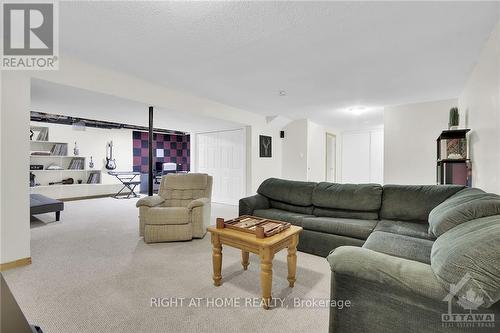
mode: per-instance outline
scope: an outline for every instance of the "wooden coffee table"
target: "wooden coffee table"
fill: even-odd
[[[288,251],[287,261],[288,265],[288,276],[289,286],[293,287],[296,280],[296,261],[297,263],[296,249],[302,228],[292,225],[287,229],[279,233],[269,237],[263,238],[257,238],[255,235],[240,231],[227,228],[217,230],[216,226],[210,226],[206,229],[211,233],[211,240],[213,248],[213,278],[215,286],[221,286],[222,250],[222,245],[230,246],[241,250],[242,258],[241,264],[246,271],[249,264],[249,252],[259,255],[260,259],[261,273],[262,303],[264,308],[268,310],[271,299],[272,277],[272,263],[274,254],[287,247]]]

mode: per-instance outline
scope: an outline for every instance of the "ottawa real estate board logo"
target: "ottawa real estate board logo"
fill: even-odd
[[[442,300],[448,303],[448,312],[441,315],[442,322],[442,326],[448,328],[459,328],[468,329],[477,328],[484,329],[488,328],[495,329],[495,314],[483,307],[486,303],[490,304],[495,302],[476,280],[472,277],[470,273],[466,273],[460,281],[456,284],[451,284],[448,295]],[[453,303],[463,310],[461,311],[453,311]]]
[[[54,70],[58,69],[58,60],[59,56],[58,41],[58,5],[57,1],[52,2],[44,1],[17,2],[13,1],[7,2],[3,0],[1,8],[2,26],[2,55],[0,65],[0,69],[5,70]]]

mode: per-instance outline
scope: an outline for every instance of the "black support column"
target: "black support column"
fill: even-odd
[[[148,157],[148,195],[151,196],[153,195],[153,108],[151,105],[149,108],[149,124]]]

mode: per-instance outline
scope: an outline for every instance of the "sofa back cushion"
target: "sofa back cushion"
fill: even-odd
[[[383,186],[382,204],[380,216],[383,219],[407,221],[416,221],[427,222],[430,213],[435,207],[454,194],[465,188],[464,186],[450,185],[387,185]]]
[[[437,237],[456,226],[463,223],[483,217],[495,215],[500,215],[500,196],[494,194],[490,194],[478,189],[464,189],[443,202],[432,210],[429,215],[429,233]]]
[[[312,205],[312,192],[317,183],[311,182],[292,181],[274,178],[268,178],[258,187],[257,193],[275,201],[278,201],[287,204],[305,207]]]
[[[299,206],[286,203],[280,201],[276,201],[271,199],[270,201],[269,199],[270,207],[273,208],[283,210],[285,211],[298,213],[302,214],[311,215],[313,212],[313,206]]]
[[[352,211],[372,211],[376,212],[380,209],[382,197],[382,186],[377,184],[342,184],[322,182],[317,185],[312,194],[312,202],[315,207]]]
[[[472,290],[478,298],[475,305],[480,305],[484,307],[488,307],[500,300],[500,215],[495,215],[466,222],[459,225],[441,235],[433,244],[431,254],[431,267],[439,282],[455,297],[467,297]],[[458,290],[451,290],[452,285],[458,286]]]
[[[349,210],[331,209],[325,208],[315,207],[313,211],[313,215],[320,217],[325,217],[344,218],[353,219],[374,220],[378,220],[378,211],[357,211]]]

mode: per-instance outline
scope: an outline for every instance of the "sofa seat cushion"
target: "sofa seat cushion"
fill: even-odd
[[[456,290],[453,296],[460,298],[466,296],[471,292],[480,297],[478,306],[489,307],[500,300],[500,215],[495,215],[474,220],[463,223],[451,229],[440,236],[433,245],[431,256],[431,267],[434,273],[444,288],[450,288],[450,284],[460,286],[459,290]]]
[[[375,231],[389,232],[390,233],[398,234],[424,239],[428,239],[432,240],[435,238],[428,233],[428,224],[419,222],[398,221],[394,220],[380,220],[374,230]]]
[[[350,219],[322,217],[307,217],[302,220],[302,225],[305,230],[309,230],[331,234],[346,236],[364,240],[368,237],[378,222],[373,220]]]
[[[380,219],[410,221],[418,221],[427,222],[430,212],[437,206],[452,195],[465,188],[464,186],[448,185],[386,185],[383,187],[382,204],[380,215]]]
[[[257,193],[273,200],[297,206],[301,206],[305,207],[312,206],[312,201],[311,199],[313,190],[317,183],[311,182],[293,181],[274,178],[268,178],[258,187]]]
[[[406,259],[417,261],[428,264],[430,264],[431,248],[432,250],[433,241],[426,239],[417,238],[404,235],[400,235],[389,232],[375,231],[368,238],[363,246],[365,248],[382,253]]]
[[[253,215],[256,216],[275,220],[288,222],[294,225],[298,226],[302,226],[302,222],[303,218],[308,217],[312,217],[312,215],[301,214],[273,208],[269,209],[258,209],[253,212]]]
[[[477,189],[465,189],[454,195],[436,207],[430,212],[429,219],[429,232],[438,237],[444,233],[460,224],[476,219],[500,214],[500,195],[486,193]]]
[[[186,224],[190,223],[190,210],[185,207],[152,207],[147,210],[146,215],[146,224],[153,225],[171,225]]]
[[[312,201],[314,206],[319,207],[335,209],[358,211],[373,211],[377,212],[380,209],[382,197],[382,189],[381,185],[375,184],[339,184],[335,183],[321,182],[315,188],[312,194]]]

